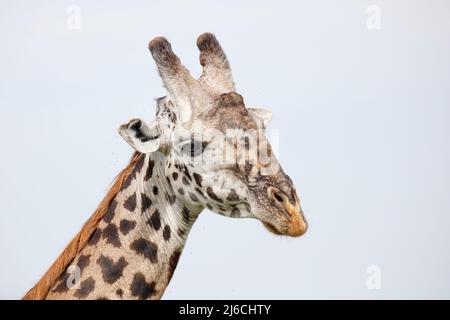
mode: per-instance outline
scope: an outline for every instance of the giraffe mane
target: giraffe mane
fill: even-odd
[[[47,271],[36,284],[35,286],[28,291],[22,299],[25,300],[32,300],[45,299],[49,291],[67,267],[84,247],[85,247],[92,234],[107,211],[110,203],[120,190],[124,182],[132,171],[141,155],[140,153],[135,152],[132,157],[130,162],[117,176],[114,180],[110,189],[95,211],[85,223],[81,229],[65,248]]]

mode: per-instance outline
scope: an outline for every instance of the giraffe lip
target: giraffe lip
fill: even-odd
[[[282,233],[277,230],[273,225],[269,223],[263,222],[263,224],[267,230],[277,235],[282,235]]]
[[[286,235],[292,237],[297,237],[301,236],[305,234],[308,228],[308,224],[306,220],[303,215],[303,213],[301,210],[290,216],[292,218],[288,220],[283,219],[282,225],[278,229],[273,223],[262,221],[262,222],[266,229],[272,233],[279,235]]]

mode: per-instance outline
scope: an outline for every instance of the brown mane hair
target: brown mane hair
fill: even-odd
[[[25,300],[45,299],[49,291],[67,267],[84,247],[106,212],[110,203],[120,190],[124,182],[131,173],[140,157],[140,153],[135,152],[132,157],[130,162],[116,177],[110,189],[93,214],[86,222],[76,236],[73,238],[60,255],[38,282],[35,286],[28,291],[23,298]]]

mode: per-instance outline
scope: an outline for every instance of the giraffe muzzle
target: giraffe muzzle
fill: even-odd
[[[286,209],[291,218],[289,222],[287,231],[287,235],[294,237],[298,237],[301,236],[306,233],[306,232],[308,228],[308,224],[301,209],[295,207],[291,205],[289,205]]]
[[[289,235],[287,236],[298,237],[306,233],[308,228],[308,224],[305,218],[302,210],[298,201],[298,199],[294,205],[289,201],[288,197],[285,193],[274,187],[268,187],[268,196],[280,210],[283,217],[283,228],[278,228],[265,224],[266,228],[276,234]]]

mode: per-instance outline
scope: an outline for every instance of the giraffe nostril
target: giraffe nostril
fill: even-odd
[[[267,189],[268,197],[272,202],[272,203],[281,208],[281,209],[285,207],[285,205],[289,203],[288,197],[287,196],[284,192],[279,189],[271,186]]]
[[[277,192],[274,193],[274,199],[275,197],[276,201],[281,202],[283,202],[283,197]]]

